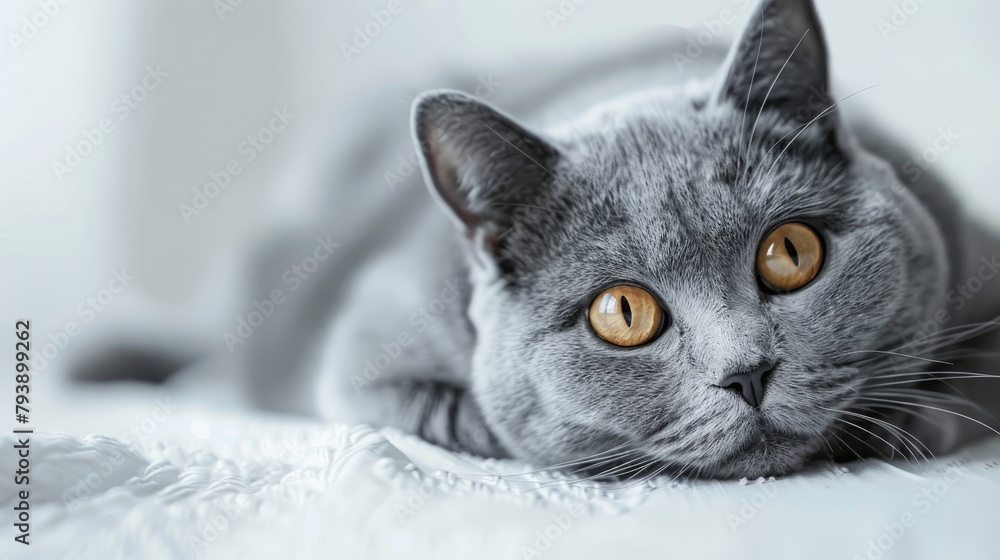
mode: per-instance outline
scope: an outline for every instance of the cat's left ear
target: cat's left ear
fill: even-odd
[[[498,236],[511,225],[512,216],[535,198],[552,178],[551,170],[559,157],[557,149],[537,135],[492,107],[468,95],[453,91],[438,91],[423,94],[415,100],[413,110],[413,132],[415,141],[422,156],[425,178],[432,191],[442,202],[461,227],[470,235],[482,229],[491,248],[496,249]]]
[[[812,0],[761,0],[740,38],[731,51],[721,84],[716,94],[717,101],[734,103],[740,112],[746,111],[748,124],[754,122],[760,109],[777,111],[804,124],[816,119],[812,127],[832,128],[837,116],[829,115],[817,118],[833,105],[830,94],[827,51],[823,32]]]

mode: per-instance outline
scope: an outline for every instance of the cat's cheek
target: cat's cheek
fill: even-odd
[[[854,232],[847,238],[832,236],[828,241],[828,258],[820,275],[813,284],[781,301],[778,320],[786,335],[803,337],[812,341],[816,348],[839,351],[878,346],[889,330],[897,327],[900,314],[906,315],[912,292],[908,272],[906,252],[897,246],[894,233],[887,226],[869,231]]]

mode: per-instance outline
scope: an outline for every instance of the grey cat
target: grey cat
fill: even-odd
[[[413,103],[412,128],[423,177],[436,203],[411,185],[380,228],[322,273],[328,276],[270,329],[287,335],[261,336],[249,350],[252,378],[274,406],[333,418],[401,428],[443,446],[480,455],[585,467],[598,475],[631,477],[661,472],[720,478],[776,475],[802,469],[819,458],[922,456],[946,451],[988,432],[989,418],[963,406],[1000,404],[991,380],[960,372],[993,372],[996,340],[984,339],[1000,312],[1000,282],[987,282],[997,271],[998,237],[968,220],[944,185],[929,173],[903,176],[904,151],[866,121],[848,122],[831,92],[826,47],[816,12],[810,0],[764,0],[725,59],[707,49],[696,66],[722,65],[716,73],[690,81],[665,49],[656,73],[643,75],[654,84],[594,104],[569,117],[561,112],[579,97],[575,81],[511,105],[526,124],[480,100],[454,90],[425,93]],[[305,340],[289,340],[293,326],[316,334]],[[976,277],[981,289],[966,299],[961,289]],[[621,91],[620,76],[608,68],[603,75]]]
[[[905,185],[891,163],[892,145],[875,135],[845,126],[830,95],[826,47],[814,7],[806,0],[765,0],[714,79],[680,88],[648,89],[597,105],[571,121],[530,128],[471,96],[451,91],[427,92],[413,103],[413,135],[423,157],[423,179],[464,237],[464,252],[453,241],[454,234],[435,223],[412,233],[404,259],[382,261],[351,288],[353,302],[332,329],[317,394],[322,412],[335,417],[350,409],[353,420],[396,426],[443,445],[489,456],[512,456],[547,464],[592,459],[626,475],[658,464],[712,478],[772,475],[800,469],[812,458],[849,452],[915,455],[944,450],[958,441],[938,428],[955,404],[920,372],[963,339],[979,334],[1000,311],[998,289],[982,293],[960,314],[950,313],[954,286],[978,275],[996,274],[998,241],[967,223],[943,186],[928,178]],[[446,267],[468,289],[434,327],[402,341],[360,329],[356,318],[386,305],[377,276],[409,273],[421,266]],[[795,290],[772,290],[762,283],[758,248],[770,231],[786,223],[806,223],[820,240],[824,256],[819,274]],[[594,333],[592,300],[615,284],[635,286],[650,294],[665,316],[652,339],[636,346],[617,346]],[[424,247],[447,248],[450,259],[423,262]]]

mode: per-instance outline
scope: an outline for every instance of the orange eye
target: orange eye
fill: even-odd
[[[596,297],[589,308],[588,318],[593,329],[602,339],[619,346],[628,347],[640,345],[650,341],[658,335],[664,322],[664,313],[655,298],[647,291],[637,287],[626,285],[620,285],[609,288]]]
[[[788,222],[774,229],[762,241],[757,254],[757,269],[761,279],[767,287],[776,292],[789,292],[797,290],[809,284],[817,275],[824,261],[824,251],[822,241],[817,232],[811,226],[798,222]]]

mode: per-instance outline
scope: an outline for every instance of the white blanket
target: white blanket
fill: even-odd
[[[161,423],[153,416],[116,435],[125,440],[37,433],[31,437],[30,546],[13,543],[9,522],[2,549],[13,558],[155,559],[160,558],[477,558],[791,558],[919,558],[996,559],[1000,536],[994,516],[1000,501],[1000,439],[986,442],[961,454],[918,465],[866,461],[772,480],[720,482],[704,481],[674,482],[665,477],[638,485],[597,483],[511,461],[485,460],[449,453],[398,431],[293,421],[247,413],[210,413],[185,409]],[[0,476],[0,504],[7,520],[17,501],[12,476]],[[6,471],[16,464],[12,439],[2,440],[2,462]]]

